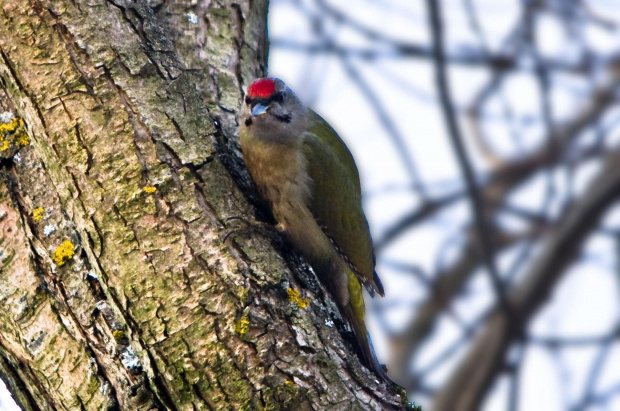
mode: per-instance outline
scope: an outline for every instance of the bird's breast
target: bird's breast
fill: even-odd
[[[331,259],[334,252],[331,244],[318,225],[309,207],[312,183],[306,171],[305,158],[300,150],[286,146],[264,145],[258,144],[244,149],[244,160],[260,193],[270,204],[274,216],[278,223],[278,229],[284,232],[287,237],[300,252],[312,263]]]
[[[309,195],[309,182],[305,168],[304,160],[299,150],[294,147],[282,144],[266,144],[258,143],[243,148],[244,159],[252,177],[261,195],[275,207],[280,206],[284,203],[305,203]]]

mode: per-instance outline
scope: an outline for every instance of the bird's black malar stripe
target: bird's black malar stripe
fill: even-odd
[[[286,115],[275,115],[275,116],[278,120],[286,123],[290,123],[291,119],[291,116],[288,114],[284,114]]]

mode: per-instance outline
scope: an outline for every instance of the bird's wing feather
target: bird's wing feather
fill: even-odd
[[[353,158],[345,144],[331,126],[317,114],[312,111],[309,131],[304,139],[303,152],[307,162],[307,172],[312,181],[310,207],[320,225],[337,247],[342,256],[349,264],[362,283],[373,296],[375,291],[383,295],[383,288],[374,270],[375,263],[373,247],[368,225],[361,204],[361,193],[358,171]]]

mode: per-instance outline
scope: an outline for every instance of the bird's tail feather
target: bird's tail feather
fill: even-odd
[[[389,377],[383,367],[378,360],[369,334],[366,329],[363,319],[359,319],[350,303],[341,310],[343,315],[352,327],[357,342],[362,355],[362,362],[370,369],[381,379],[391,386],[396,385]]]

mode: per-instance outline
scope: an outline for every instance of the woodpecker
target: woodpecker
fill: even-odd
[[[336,301],[342,316],[348,321],[359,345],[363,362],[386,382],[392,383],[376,357],[364,321],[365,312],[362,285],[373,298],[376,293],[384,297],[384,289],[375,269],[375,257],[368,225],[362,206],[359,174],[353,157],[345,144],[331,126],[320,116],[302,103],[298,97],[282,80],[275,78],[259,78],[249,86],[242,105],[240,123],[240,140],[244,161],[260,194],[269,204],[277,223],[277,228],[308,262]]]

